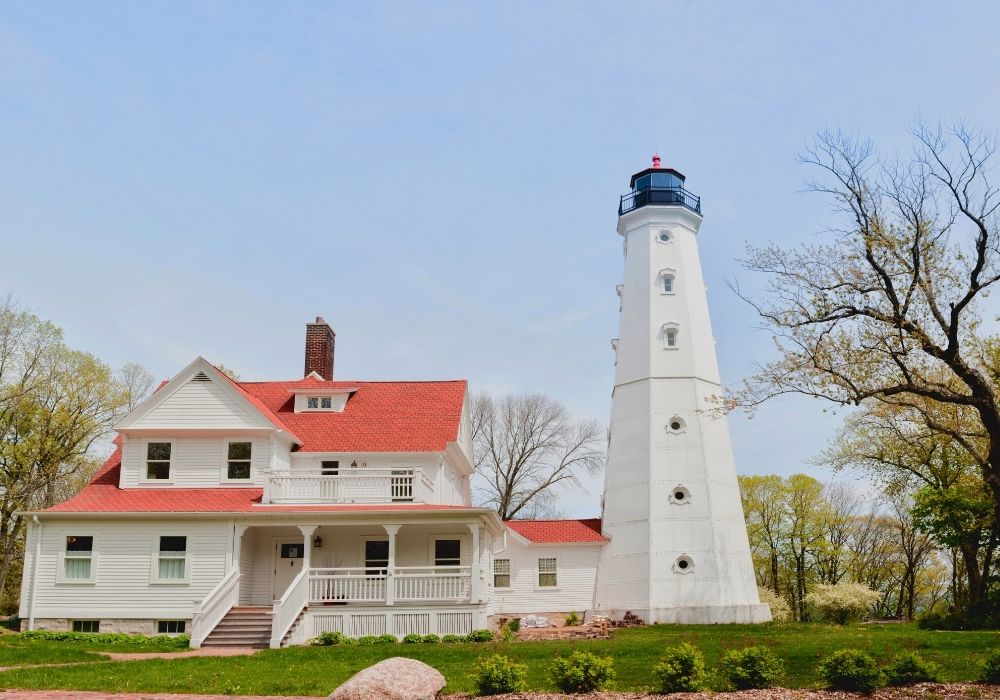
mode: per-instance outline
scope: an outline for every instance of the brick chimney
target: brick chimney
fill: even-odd
[[[316,317],[315,323],[307,323],[306,331],[304,377],[315,372],[325,380],[332,380],[333,374],[335,339],[335,334],[329,324],[321,317]]]

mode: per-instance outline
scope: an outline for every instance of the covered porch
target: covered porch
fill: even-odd
[[[244,605],[267,605],[282,598],[296,583],[302,587],[309,605],[331,606],[350,605],[400,605],[431,602],[472,603],[481,601],[483,547],[480,522],[442,524],[320,525],[273,527],[247,527],[240,535],[238,567],[241,573],[239,604]]]
[[[373,522],[374,518],[305,524],[235,524],[233,534],[232,561],[222,582],[196,608],[192,623],[192,646],[198,646],[233,608],[267,610],[271,618],[271,647],[300,642],[323,631],[343,629],[345,634],[360,636],[378,628],[394,634],[405,634],[413,627],[431,629],[473,629],[484,620],[492,536],[481,515],[466,512],[429,518],[408,518],[401,513],[392,522]]]

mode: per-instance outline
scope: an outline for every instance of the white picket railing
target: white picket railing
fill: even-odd
[[[345,603],[368,602],[386,602],[387,578],[381,569],[377,574],[374,570],[362,568],[336,568],[334,569],[312,569],[310,577],[310,602],[341,602]]]
[[[434,483],[418,468],[391,469],[362,468],[358,469],[341,469],[339,474],[333,475],[310,472],[271,472],[269,476],[268,499],[273,503],[292,503],[305,504],[328,503],[358,503],[429,502],[433,500]]]
[[[404,602],[417,601],[468,601],[471,596],[471,566],[457,566],[455,567],[396,567],[394,575],[395,587],[395,600]]]
[[[195,608],[192,617],[190,647],[199,649],[202,643],[216,626],[239,601],[240,585],[240,573],[238,569],[232,569]]]
[[[305,608],[309,601],[309,580],[308,571],[303,569],[292,581],[282,598],[273,602],[272,629],[270,648],[279,648],[282,640]]]
[[[471,566],[451,566],[447,567],[398,567],[394,569],[336,568],[312,569],[310,573],[310,591],[309,598],[311,603],[386,603],[390,580],[395,601],[406,602],[440,601],[457,602],[469,601],[471,597]]]

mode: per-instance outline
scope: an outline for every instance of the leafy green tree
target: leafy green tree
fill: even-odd
[[[23,548],[24,521],[17,512],[48,507],[71,495],[84,484],[98,464],[100,443],[112,426],[144,398],[151,387],[151,376],[133,364],[116,373],[91,354],[68,348],[58,328],[24,310],[9,298],[0,303],[0,597],[9,588],[11,571]],[[10,604],[12,597],[4,597],[5,603]]]

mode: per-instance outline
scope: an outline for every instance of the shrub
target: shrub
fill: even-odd
[[[568,658],[557,657],[550,670],[556,686],[565,693],[583,693],[601,689],[614,678],[613,661],[611,657],[600,657],[590,653],[577,651],[572,653]]]
[[[419,634],[412,633],[404,636],[401,643],[407,644],[422,643],[423,641],[423,636]]]
[[[309,641],[309,645],[316,646],[326,646],[349,645],[357,644],[359,640],[354,639],[347,636],[340,632],[331,632],[327,631],[320,634]]]
[[[770,588],[763,587],[759,587],[758,591],[760,602],[768,604],[771,610],[772,621],[777,622],[787,622],[793,619],[792,611],[790,606],[786,600]]]
[[[383,634],[375,638],[375,644],[394,644],[398,642],[398,640],[396,636],[392,634]]]
[[[980,680],[986,683],[995,684],[1000,683],[1000,649],[992,651],[986,658],[984,664],[980,677]]]
[[[702,690],[705,685],[707,676],[705,666],[704,656],[697,648],[687,643],[682,643],[674,647],[667,648],[660,660],[651,670],[656,681],[655,688],[657,692],[665,693],[684,692],[696,692]]]
[[[483,696],[517,692],[526,690],[526,680],[527,666],[512,662],[507,656],[495,654],[480,660],[476,667],[474,681],[477,695]]]
[[[521,622],[520,618],[512,618],[507,621],[506,627],[513,633],[515,634],[520,631],[521,626]]]
[[[446,644],[459,643],[466,641],[466,638],[460,635],[449,634],[442,637],[441,641]]]
[[[173,647],[179,649],[188,648],[190,641],[190,635],[159,635],[155,636],[131,635],[120,633],[88,633],[64,631],[39,631],[20,632],[20,638],[109,646],[109,645],[146,646],[152,645]]]
[[[849,621],[859,619],[868,613],[870,609],[882,596],[863,584],[853,583],[840,583],[835,585],[817,584],[805,598],[805,603],[822,618],[838,624],[845,624]]]
[[[755,646],[743,649],[730,651],[722,658],[723,674],[737,690],[769,688],[776,686],[784,675],[783,663],[767,647]]]
[[[437,634],[428,634],[423,636],[421,640],[422,643],[440,643],[441,639]]]
[[[851,649],[845,649],[833,653],[824,659],[817,669],[820,676],[825,679],[830,688],[852,692],[870,693],[881,685],[882,674],[873,658],[867,653]]]
[[[569,626],[576,626],[580,624],[580,619],[576,612],[572,611],[565,619],[564,625]]]
[[[940,680],[938,666],[932,662],[925,660],[917,653],[911,652],[898,655],[885,670],[887,684],[891,686],[903,686],[923,682],[936,682]]]
[[[356,642],[360,645],[373,645],[378,643],[378,637],[373,635],[368,635],[357,638]]]
[[[494,634],[489,630],[482,629],[484,630],[476,630],[468,635],[467,640],[471,642],[491,642],[494,638]]]

